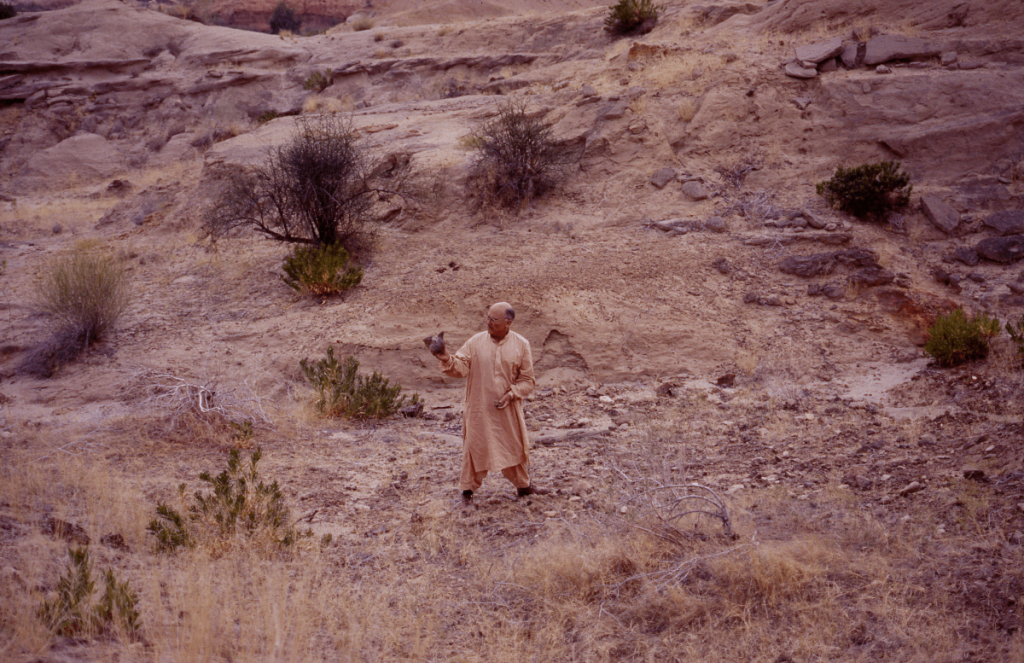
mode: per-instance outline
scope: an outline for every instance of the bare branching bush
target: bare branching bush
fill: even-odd
[[[213,239],[243,229],[251,229],[276,241],[317,245],[341,245],[355,257],[363,256],[371,246],[374,225],[395,214],[395,207],[387,204],[409,196],[411,170],[408,155],[379,155],[362,140],[359,132],[345,116],[319,115],[298,120],[297,132],[287,144],[272,149],[262,164],[250,170],[236,172],[229,178],[221,199],[206,214],[206,229]]]
[[[36,304],[39,310],[48,315],[53,325],[53,333],[49,338],[31,351],[22,363],[21,371],[42,377],[50,377],[64,365],[73,361],[91,345],[108,337],[126,308],[130,297],[130,284],[122,262],[110,255],[79,250],[53,260],[36,286]]]
[[[131,383],[130,392],[140,399],[145,410],[156,414],[161,421],[159,433],[165,437],[189,440],[231,439],[237,442],[246,442],[251,436],[239,435],[239,427],[250,429],[254,427],[271,429],[271,420],[264,407],[264,399],[248,380],[239,388],[220,387],[215,381],[182,377],[162,372],[144,370],[137,373]]]
[[[499,107],[498,116],[471,135],[467,144],[477,152],[467,181],[480,206],[495,204],[518,212],[527,204],[558,186],[568,176],[568,167],[578,159],[571,148],[553,137],[550,124],[541,119],[540,115],[527,112],[525,102],[512,101]]]

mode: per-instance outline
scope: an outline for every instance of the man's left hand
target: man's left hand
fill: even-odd
[[[495,402],[495,406],[499,409],[503,409],[507,407],[512,401],[514,397],[512,392],[507,392],[500,398]]]

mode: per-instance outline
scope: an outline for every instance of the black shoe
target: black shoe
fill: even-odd
[[[545,495],[550,494],[551,490],[544,488],[538,488],[531,485],[524,488],[517,488],[517,493],[518,497],[522,497],[530,495]]]

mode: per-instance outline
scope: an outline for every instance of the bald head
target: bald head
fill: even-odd
[[[515,315],[514,309],[506,302],[500,302],[491,306],[489,310],[486,318],[488,333],[495,339],[500,341],[507,335],[511,324],[514,319]]]

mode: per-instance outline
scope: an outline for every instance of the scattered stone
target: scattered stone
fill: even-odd
[[[983,283],[987,280],[984,275],[978,272],[970,272],[967,276],[968,279],[977,283]]]
[[[924,485],[917,481],[914,481],[909,484],[899,491],[899,496],[904,497],[916,493],[924,489]]]
[[[728,373],[721,376],[716,380],[716,385],[720,387],[727,388],[735,386],[736,373]]]
[[[892,70],[889,66],[885,65],[878,65],[875,69],[876,73],[881,74],[891,74]]]
[[[114,549],[129,552],[130,549],[122,535],[118,533],[114,533],[112,534],[108,534],[101,536],[100,543]]]
[[[975,248],[977,252],[981,257],[991,261],[1003,263],[1012,263],[1024,257],[1024,233],[1005,237],[987,238],[980,241]]]
[[[825,41],[796,47],[796,56],[798,60],[814,63],[816,64],[837,56],[843,51],[843,45],[840,37],[836,37]]]
[[[957,52],[953,51],[942,52],[940,59],[940,63],[942,66],[949,67],[957,63],[958,57]]]
[[[951,206],[936,196],[931,194],[927,194],[921,197],[922,210],[926,216],[932,223],[936,227],[948,234],[954,232],[960,224],[961,218],[960,213]]]
[[[743,298],[744,303],[759,303],[761,297],[757,293],[753,292],[747,292]]]
[[[415,418],[421,416],[425,405],[421,402],[413,405],[407,406],[400,409],[401,415],[406,418]]]
[[[983,224],[992,229],[1002,236],[1018,234],[1024,234],[1024,210],[1007,210],[994,213],[983,220]]]
[[[983,469],[975,467],[967,467],[962,469],[962,474],[965,479],[982,482],[986,480],[986,475]]]
[[[53,536],[78,545],[89,545],[91,541],[89,536],[81,526],[61,520],[48,515],[44,518],[41,529],[43,533]]]
[[[61,233],[63,229],[60,223],[55,223],[52,228],[52,232],[55,236]]]
[[[727,495],[733,495],[737,493],[745,488],[744,484],[738,483],[731,486],[725,491]]]
[[[675,395],[674,390],[679,386],[672,382],[667,382],[658,386],[655,392],[657,396],[662,397],[674,397]]]
[[[730,274],[733,270],[733,268],[725,257],[721,257],[716,259],[712,266],[718,271],[722,274],[726,275]]]
[[[710,197],[710,194],[706,187],[700,182],[696,181],[689,181],[683,184],[682,189],[683,193],[694,201],[704,200]]]
[[[962,60],[957,64],[957,68],[961,70],[973,70],[983,68],[986,63],[982,60],[974,58],[969,58],[971,59]]]
[[[623,506],[619,509],[619,513],[622,514],[627,514],[629,510],[627,506]]]
[[[952,258],[968,266],[974,266],[978,265],[980,261],[980,257],[976,251],[972,248],[967,246],[956,247],[953,253]]]
[[[896,60],[917,60],[926,59],[938,55],[939,49],[923,39],[893,35],[881,35],[867,40],[863,61],[866,66],[873,66]]]
[[[838,62],[836,58],[830,58],[821,63],[818,68],[820,73],[830,73],[838,70],[839,66]]]
[[[665,167],[655,172],[652,176],[650,182],[659,189],[664,187],[678,176],[678,174],[676,170],[670,167]]]
[[[597,96],[597,92],[595,88],[589,84],[585,84],[580,91],[584,98],[591,98]]]
[[[821,230],[822,229],[826,229],[829,224],[825,221],[810,213],[805,211],[803,214],[804,218],[806,218],[809,226],[815,229]]]
[[[849,277],[852,284],[870,287],[875,287],[892,283],[896,278],[895,274],[879,266],[875,266],[862,269]]]
[[[804,67],[798,62],[790,62],[785,67],[785,74],[791,77],[801,79],[811,79],[817,77],[818,73],[817,68],[812,68]]]
[[[802,111],[806,109],[812,102],[811,98],[802,97],[796,98],[793,101],[797,108]]]
[[[725,220],[720,217],[712,217],[706,220],[705,220],[703,225],[706,230],[716,233],[724,233],[727,229],[727,225]]]

